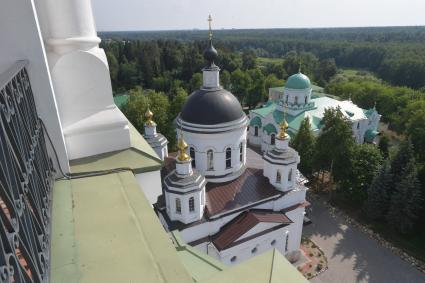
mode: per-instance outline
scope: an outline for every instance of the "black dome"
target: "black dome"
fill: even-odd
[[[208,47],[204,50],[203,54],[204,58],[208,63],[209,61],[209,65],[213,65],[216,58],[217,58],[218,54],[217,50],[216,50],[212,44],[212,42],[210,39]]]
[[[189,123],[205,125],[211,125],[230,122],[240,119],[245,115],[237,98],[229,92],[223,89],[206,90],[200,89],[191,94],[183,107],[180,117],[182,120]]]

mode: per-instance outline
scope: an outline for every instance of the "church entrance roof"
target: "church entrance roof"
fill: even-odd
[[[260,232],[260,233],[264,234],[281,228],[292,223],[294,223],[283,213],[279,212],[275,212],[256,210],[248,211],[241,214],[226,225],[213,237],[213,242],[216,247],[220,251],[231,247],[252,238],[248,237],[243,239],[238,239],[243,235],[260,223],[274,223],[279,224],[270,229]],[[258,235],[252,235],[257,237]]]

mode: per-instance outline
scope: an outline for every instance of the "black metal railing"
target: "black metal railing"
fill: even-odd
[[[26,61],[19,61],[6,72],[0,75],[0,282],[49,282],[50,233],[52,189],[54,181],[52,162],[47,153],[43,129],[38,117],[31,86],[25,66]]]

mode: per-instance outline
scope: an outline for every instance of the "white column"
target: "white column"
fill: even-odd
[[[37,12],[43,17],[39,17],[44,42],[46,46],[47,55],[67,148],[70,159],[75,159],[107,152],[128,148],[130,144],[128,121],[115,105],[113,101],[111,84],[108,64],[104,51],[97,46],[101,40],[97,37],[90,0],[36,0]]]

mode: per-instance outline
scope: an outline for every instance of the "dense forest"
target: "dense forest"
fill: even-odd
[[[320,60],[333,58],[339,67],[366,69],[375,73],[381,78],[392,84],[400,86],[407,86],[418,89],[425,86],[425,27],[379,27],[375,28],[340,28],[318,29],[284,29],[252,30],[218,30],[213,33],[218,46],[232,52],[236,51],[253,50],[259,57],[280,58],[291,51],[302,52],[311,52]],[[197,42],[205,40],[205,31],[194,31],[132,32],[100,33],[103,39],[123,40],[160,41],[167,40],[177,40],[181,42]]]
[[[425,218],[425,27],[393,27],[387,28],[237,30],[222,30],[214,32],[214,44],[219,53],[218,64],[221,69],[221,85],[233,92],[247,109],[259,106],[266,101],[269,87],[283,86],[286,78],[300,69],[317,85],[324,87],[325,92],[344,99],[351,98],[353,102],[366,109],[375,107],[382,116],[382,133],[378,146],[354,144],[349,123],[335,111],[328,110],[323,121],[323,130],[317,138],[313,136],[308,120],[304,121],[300,130],[292,141],[292,146],[297,149],[301,156],[300,170],[313,182],[316,190],[324,192],[331,188],[331,200],[351,208],[368,224],[417,257],[425,260],[425,229],[421,224]],[[130,93],[129,100],[122,110],[139,131],[143,131],[143,114],[149,106],[155,114],[158,130],[169,138],[171,151],[176,143],[173,122],[190,93],[202,84],[201,70],[204,65],[202,53],[206,45],[206,31],[167,31],[163,32],[138,32],[102,33],[103,44],[109,63],[114,94]]]

